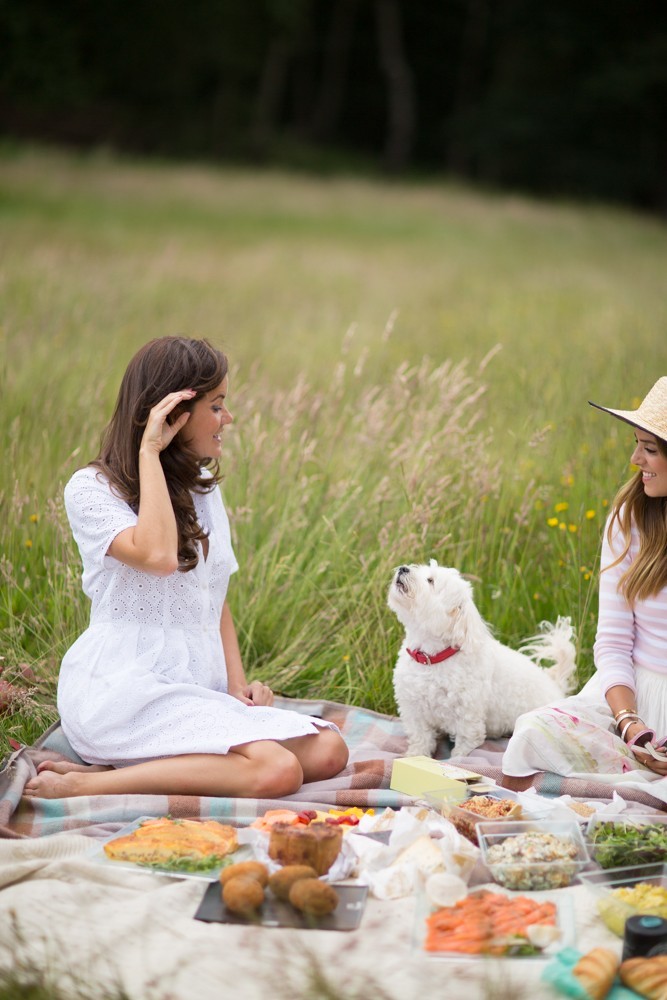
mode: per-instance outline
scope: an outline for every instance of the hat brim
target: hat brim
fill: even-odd
[[[589,400],[590,405],[619,419],[630,425],[647,432],[664,441],[666,440],[664,436],[664,430],[660,430],[654,425],[641,418],[637,418],[637,411],[632,411],[620,410],[604,407]]]

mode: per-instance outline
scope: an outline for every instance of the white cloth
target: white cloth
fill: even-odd
[[[64,731],[74,750],[87,762],[122,766],[151,759],[191,753],[225,753],[233,746],[257,740],[280,740],[313,733],[330,724],[288,710],[246,705],[227,693],[227,675],[219,622],[231,574],[238,568],[231,543],[229,523],[219,490],[193,495],[197,519],[209,536],[209,550],[193,570],[160,577],[130,568],[107,554],[111,541],[123,530],[137,523],[137,514],[111,490],[106,478],[89,466],[76,472],[65,488],[66,511],[83,561],[82,586],[91,603],[90,625],[67,652],[61,664],[58,689],[58,707]]]
[[[558,701],[549,706],[520,716],[503,758],[503,773],[513,776],[527,776],[539,771],[548,771],[567,776],[603,780],[605,775],[626,776],[633,781],[662,781],[666,789],[661,797],[667,798],[667,780],[640,764],[631,749],[620,738],[610,709],[604,697],[602,676],[596,672],[579,694]],[[663,676],[639,667],[636,671],[637,709],[643,720],[655,730],[659,739],[667,735],[667,685]]]
[[[49,982],[70,986],[73,976],[81,994],[99,996],[123,988],[130,1000],[167,996],[175,1000],[274,1000],[278,997],[341,995],[412,1000],[416,997],[447,996],[448,1000],[477,1000],[501,989],[503,996],[554,999],[553,990],[539,981],[545,962],[521,959],[444,959],[426,954],[420,947],[424,924],[417,919],[415,894],[394,901],[369,898],[358,929],[350,933],[214,923],[208,924],[193,919],[205,889],[199,879],[177,879],[117,869],[90,859],[89,854],[97,846],[88,838],[69,832],[28,841],[0,840],[0,968],[13,969],[26,965],[47,970]],[[564,925],[570,937],[576,929],[576,947],[583,952],[595,946],[609,947],[620,957],[622,940],[610,934],[597,915],[594,896],[582,885],[555,890],[551,898],[564,902]]]

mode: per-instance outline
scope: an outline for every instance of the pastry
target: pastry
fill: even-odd
[[[342,831],[340,826],[325,824],[312,824],[308,826],[292,826],[279,823],[271,829],[268,852],[270,857],[283,866],[296,864],[311,866],[319,876],[327,873],[338,855],[342,844]]]
[[[620,977],[623,984],[629,987],[647,1000],[667,1000],[667,954],[651,957],[637,957],[625,960],[620,967]]]
[[[255,878],[263,887],[267,885],[269,878],[268,870],[265,865],[258,861],[250,860],[230,865],[222,870],[219,877],[222,886],[231,879],[240,876]]]
[[[222,887],[222,898],[228,910],[236,914],[247,916],[254,914],[262,905],[264,901],[264,890],[258,879],[240,875],[226,882]]]
[[[269,886],[273,894],[279,899],[286,901],[289,897],[289,893],[294,883],[300,879],[305,878],[316,878],[317,874],[312,867],[304,865],[289,865],[279,869],[270,875],[269,882]]]
[[[292,886],[289,893],[289,902],[297,909],[312,916],[325,916],[332,912],[337,907],[339,900],[338,894],[331,885],[320,881],[316,878],[304,878],[296,881]]]
[[[212,867],[228,854],[236,850],[238,843],[235,829],[214,821],[174,820],[167,818],[146,820],[131,834],[111,840],[104,845],[104,851],[110,859],[157,866],[202,865]]]
[[[582,956],[572,969],[572,974],[586,990],[591,1000],[604,1000],[611,989],[619,966],[619,960],[613,951],[598,946]]]

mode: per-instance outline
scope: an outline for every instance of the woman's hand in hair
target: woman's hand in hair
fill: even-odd
[[[189,411],[182,412],[173,422],[169,422],[168,417],[178,406],[193,399],[196,394],[195,390],[188,389],[171,393],[165,397],[150,410],[140,447],[140,451],[149,450],[157,454],[166,449],[188,420],[190,415]]]

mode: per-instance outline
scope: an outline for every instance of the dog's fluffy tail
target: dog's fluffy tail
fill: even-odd
[[[569,693],[574,686],[576,670],[576,658],[575,631],[569,617],[558,617],[556,624],[544,621],[539,624],[539,633],[529,639],[521,647],[520,652],[528,656],[541,666],[546,662],[554,662],[547,672],[565,694]]]

